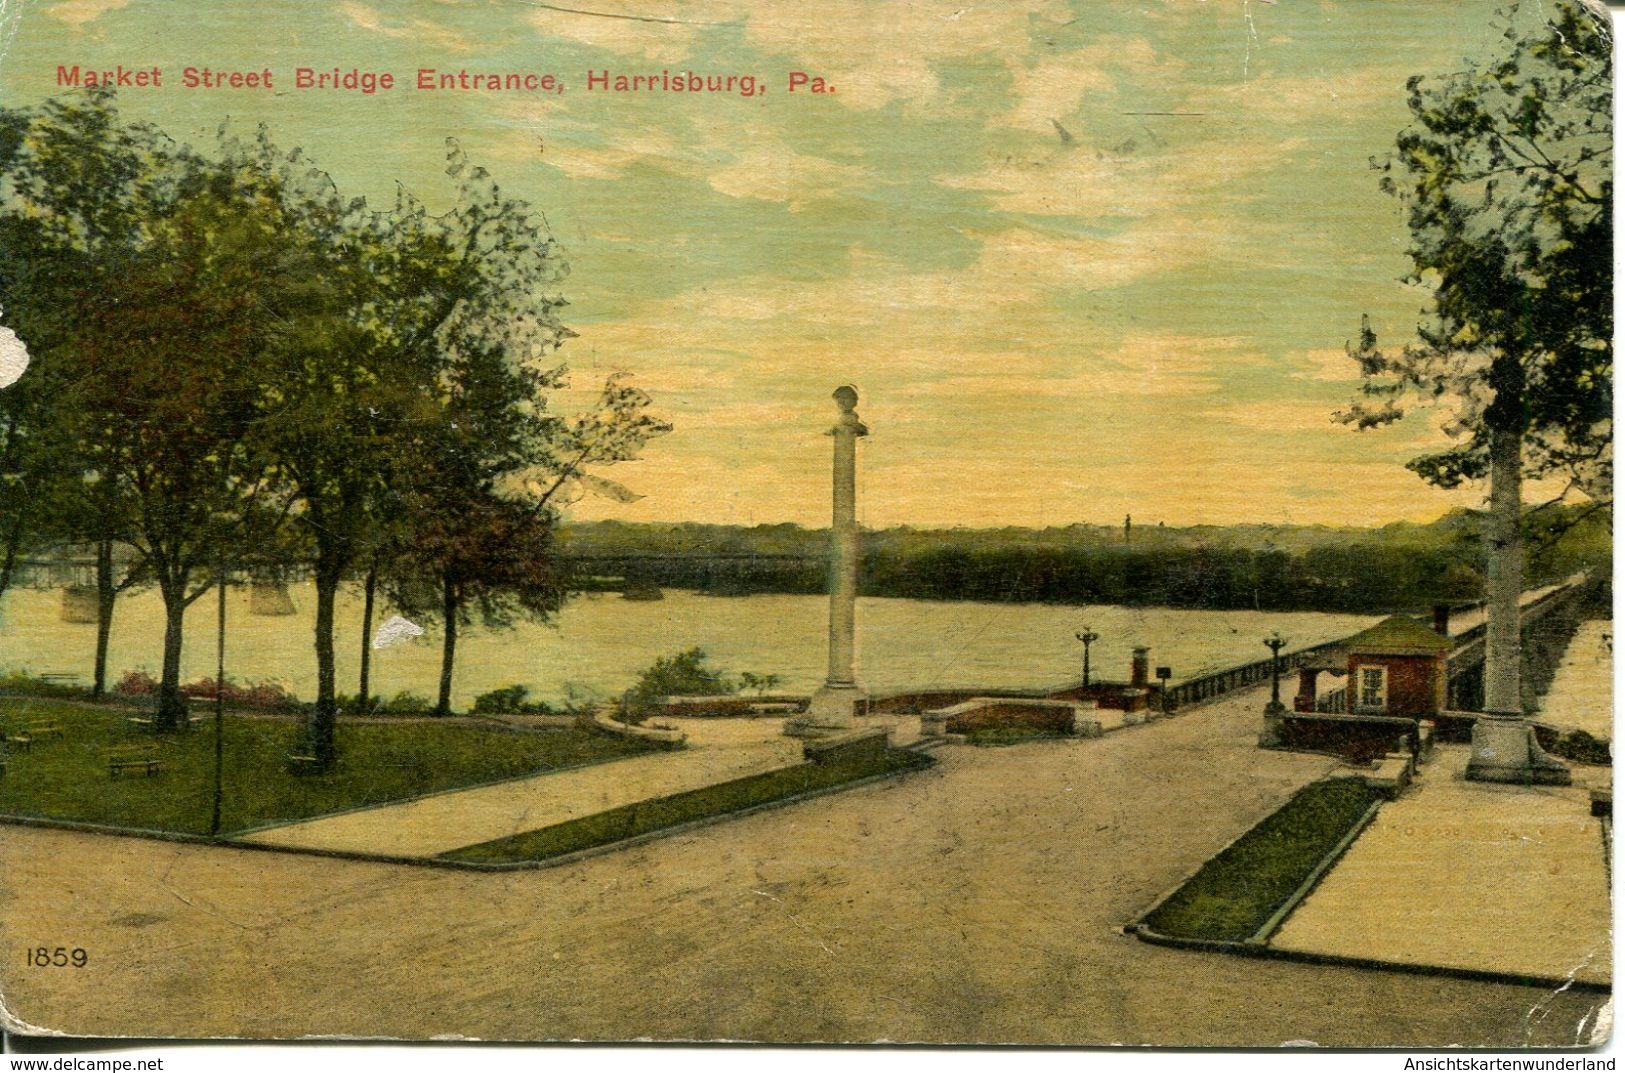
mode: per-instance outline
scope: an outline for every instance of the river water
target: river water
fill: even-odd
[[[1087,624],[1100,635],[1090,652],[1096,678],[1127,680],[1132,646],[1149,645],[1152,664],[1172,667],[1173,682],[1268,655],[1261,637],[1279,629],[1296,649],[1356,632],[1375,621],[1371,616],[1237,611],[1226,612],[865,598],[858,601],[860,680],[874,692],[955,687],[1050,688],[1078,680],[1083,646],[1073,636]],[[779,691],[808,692],[824,677],[827,601],[825,597],[781,595],[715,596],[668,590],[664,600],[640,602],[605,593],[577,597],[549,624],[521,623],[511,630],[468,629],[460,637],[453,703],[467,707],[477,694],[514,683],[526,684],[539,699],[562,699],[570,685],[602,696],[621,692],[657,657],[700,645],[724,671],[780,675]],[[313,589],[292,586],[296,615],[271,617],[249,615],[247,590],[231,590],[228,601],[227,677],[240,682],[274,681],[305,700],[314,695]],[[14,588],[0,600],[0,670],[91,675],[96,627],[61,621],[62,593]],[[162,604],[149,590],[121,598],[116,609],[109,656],[110,682],[127,670],[159,671],[163,628]],[[432,698],[438,686],[440,631],[428,623],[424,637],[373,653],[373,691],[387,697],[406,689]],[[210,592],[188,611],[182,681],[214,676],[216,600]],[[361,641],[360,593],[346,590],[338,598],[336,638],[340,692],[355,692]]]

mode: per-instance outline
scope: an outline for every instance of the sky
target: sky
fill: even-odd
[[[1426,519],[1482,501],[1484,488],[1436,491],[1404,468],[1404,460],[1443,443],[1439,419],[1421,413],[1385,431],[1356,433],[1332,421],[1359,385],[1344,346],[1367,313],[1382,341],[1410,338],[1427,296],[1407,285],[1403,207],[1379,191],[1371,164],[1406,122],[1405,79],[1458,68],[1495,42],[1494,0],[1035,0],[1019,5],[958,0],[568,0],[556,5],[507,0],[0,0],[0,99],[14,106],[58,93],[57,66],[162,68],[164,86],[124,89],[120,106],[185,140],[207,143],[221,123],[267,124],[279,144],[303,147],[348,192],[388,202],[399,182],[436,208],[448,205],[447,137],[543,214],[570,264],[565,321],[580,335],[562,349],[580,399],[612,372],[628,372],[675,430],[608,474],[643,496],[633,504],[584,498],[569,509],[577,519],[827,524],[833,388],[851,382],[871,434],[860,447],[860,519],[868,526],[953,526],[1248,522],[1355,525]],[[589,91],[587,73],[756,75],[759,95]],[[555,74],[562,93],[425,91],[410,88],[417,70]],[[296,67],[393,72],[399,87],[372,95],[293,89]],[[179,79],[185,66],[273,72],[274,89],[184,89]],[[793,71],[822,78],[834,93],[788,92]]]

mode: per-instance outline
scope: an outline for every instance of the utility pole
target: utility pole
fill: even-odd
[[[217,665],[214,722],[214,764],[212,806],[210,829],[211,836],[217,837],[221,831],[223,794],[223,702],[225,683],[225,651],[227,596],[227,570],[222,566],[216,581],[218,596],[217,639]]]

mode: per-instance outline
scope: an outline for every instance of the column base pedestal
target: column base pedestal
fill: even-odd
[[[856,715],[866,708],[868,697],[867,692],[855,685],[824,685],[813,694],[807,711],[786,721],[783,733],[796,737],[818,737],[847,732],[857,727]]]
[[[1519,715],[1502,715],[1487,713],[1474,724],[1471,756],[1464,776],[1470,781],[1539,785],[1571,785],[1572,775],[1568,767],[1542,750],[1536,740],[1534,728]]]
[[[1260,748],[1279,748],[1284,742],[1284,719],[1287,714],[1287,708],[1278,702],[1270,702],[1264,709],[1264,720],[1258,743]]]

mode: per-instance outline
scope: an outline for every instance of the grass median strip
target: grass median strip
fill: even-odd
[[[628,805],[570,821],[441,854],[444,859],[485,863],[518,863],[540,861],[618,842],[682,824],[720,816],[874,777],[916,770],[935,763],[927,756],[902,750],[888,751],[821,764],[805,763]]]
[[[1319,863],[1359,822],[1377,796],[1357,778],[1327,780],[1305,787],[1283,806],[1207,863],[1201,870],[1146,917],[1143,923],[1155,931],[1170,937],[1241,942],[1253,936],[1309,877]]]
[[[341,719],[338,728],[339,767],[326,775],[294,776],[287,772],[287,757],[301,739],[302,725],[297,719],[228,716],[224,719],[223,830],[229,832],[275,822],[293,820],[643,753],[651,748],[645,744],[576,730],[514,731],[450,721],[421,720],[359,723]],[[205,721],[191,731],[158,736],[131,731],[128,710],[100,710],[45,700],[0,700],[0,727],[47,719],[63,728],[63,737],[10,752],[8,770],[0,780],[0,813],[181,833],[208,832],[214,771],[212,727]],[[159,771],[151,776],[109,777],[109,754],[138,745],[158,759]]]

